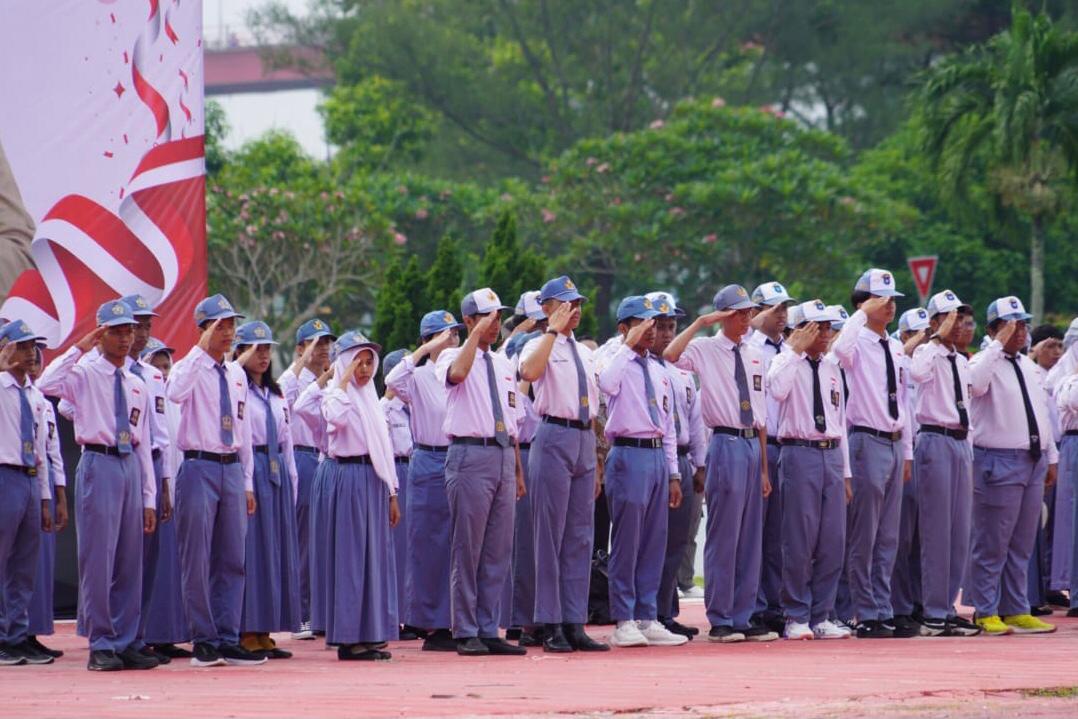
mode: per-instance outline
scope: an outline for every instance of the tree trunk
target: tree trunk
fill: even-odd
[[[1030,273],[1031,303],[1030,312],[1033,316],[1033,322],[1038,323],[1042,322],[1044,311],[1044,232],[1043,219],[1039,214],[1033,217],[1030,242]]]

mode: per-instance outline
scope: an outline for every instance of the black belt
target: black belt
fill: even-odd
[[[901,441],[903,431],[899,430],[887,432],[864,426],[853,426],[852,431],[856,433],[863,433],[893,442]]]
[[[812,440],[795,438],[781,438],[779,441],[782,446],[790,446],[805,447],[826,450],[837,449],[840,445],[840,439],[834,439]]]
[[[967,439],[968,435],[968,430],[960,430],[952,429],[936,425],[922,425],[919,431],[948,436],[954,439],[963,441]]]
[[[408,464],[410,459],[406,454],[402,456],[395,456],[394,461],[399,464]]]
[[[655,438],[638,438],[618,437],[614,439],[614,446],[622,446],[638,448],[661,449],[663,445],[663,441],[661,437]]]
[[[495,437],[451,437],[451,444],[456,445],[485,446],[502,448]]]
[[[428,445],[420,443],[414,443],[414,447],[417,449],[426,451],[431,452],[444,452],[448,450],[448,445]]]
[[[781,446],[781,441],[777,438],[772,436],[768,436],[766,440],[766,444],[770,445]]]
[[[212,452],[196,450],[186,450],[183,454],[185,460],[203,460],[217,463],[225,465],[233,464],[238,461],[238,455],[235,453],[230,453],[224,454]]]
[[[691,447],[687,445],[679,445],[677,448],[677,456],[688,456],[691,450]]]
[[[161,456],[161,449],[152,449],[151,456],[153,461],[157,461]]]
[[[541,422],[582,430],[590,430],[592,427],[590,422],[582,422],[578,420],[566,419],[543,414]]]
[[[88,451],[111,456],[124,456],[117,447],[109,446],[101,444],[85,444],[83,447],[84,451]]]
[[[13,470],[31,477],[35,477],[37,474],[37,466],[29,466],[3,463],[5,464],[0,464],[0,469]]]
[[[359,455],[357,456],[348,456],[332,457],[333,460],[339,464],[355,464],[370,465],[372,462],[370,455]]]
[[[1063,432],[1064,437],[1065,436],[1078,436],[1078,429],[1074,429],[1070,430],[1067,430]]]
[[[530,450],[531,444],[533,443],[529,442],[519,442],[518,444],[519,448],[521,451],[526,450]]]
[[[755,439],[758,435],[758,430],[755,428],[741,428],[719,427],[712,427],[712,430],[716,433],[735,436],[745,439]]]
[[[318,448],[312,446],[302,445],[294,445],[292,449],[296,452],[308,453],[313,454],[319,454]]]
[[[253,448],[254,452],[258,453],[267,454],[269,453],[269,445],[255,445]],[[282,452],[279,444],[278,451],[278,455]]]

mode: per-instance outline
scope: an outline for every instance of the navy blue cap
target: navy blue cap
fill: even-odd
[[[15,343],[27,341],[33,341],[37,342],[46,340],[45,338],[35,334],[27,323],[19,319],[15,319],[0,327],[0,340],[4,340]]]
[[[236,330],[234,341],[235,346],[244,345],[260,345],[264,344],[273,345],[279,344],[273,338],[273,334],[271,328],[264,322],[255,320],[247,322],[239,326]]]
[[[758,307],[758,305],[750,299],[749,293],[743,286],[732,284],[724,287],[713,297],[713,304],[716,310],[738,310]]]
[[[135,319],[130,306],[125,302],[121,300],[113,300],[104,303],[100,306],[96,314],[96,319],[98,326],[107,326],[134,325],[139,323]]]
[[[393,351],[385,355],[381,362],[381,371],[384,377],[388,375],[396,365],[398,365],[408,353],[408,350],[402,348]]]
[[[650,299],[644,296],[630,296],[623,299],[619,304],[617,311],[617,322],[621,323],[631,318],[648,319],[653,318],[663,314],[656,309]]]
[[[158,352],[166,352],[171,355],[175,353],[175,349],[166,345],[158,338],[150,337],[140,355],[140,359],[146,360]]]
[[[302,324],[296,331],[296,344],[300,344],[308,340],[320,338],[324,336],[328,336],[335,340],[336,336],[332,333],[331,329],[327,323],[320,319],[312,319]]]
[[[194,317],[196,324],[202,325],[204,322],[230,318],[242,318],[245,316],[236,312],[227,298],[220,294],[217,294],[206,298],[198,303],[195,309]]]
[[[334,358],[338,357],[345,352],[358,347],[371,349],[377,354],[381,352],[381,346],[369,339],[358,330],[348,330],[339,337],[335,343],[333,349],[333,354]]]
[[[152,308],[149,302],[141,294],[132,294],[120,298],[124,302],[132,309],[132,315],[136,317],[149,316],[159,316]]]
[[[446,310],[440,309],[426,313],[421,320],[420,324],[419,333],[420,337],[425,338],[451,328],[459,329],[463,327],[463,324],[457,322],[453,314]]]
[[[568,302],[577,300],[581,300],[586,302],[587,298],[579,292],[576,286],[568,276],[564,275],[547,281],[541,288],[538,299],[540,303],[553,299]]]

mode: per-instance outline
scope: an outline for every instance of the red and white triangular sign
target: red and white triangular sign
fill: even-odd
[[[919,295],[921,305],[925,304],[930,294],[938,261],[938,256],[920,256],[908,258],[907,263],[913,277],[915,286]]]

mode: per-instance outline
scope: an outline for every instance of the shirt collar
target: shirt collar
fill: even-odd
[[[20,387],[29,388],[33,385],[28,376],[25,379],[25,384],[20,386],[12,373],[5,371],[0,374],[0,384],[6,387]]]
[[[721,334],[716,335],[716,339],[720,346],[726,349],[732,349],[740,344],[743,344],[743,340],[741,343],[736,343],[730,340],[724,333],[719,333]]]

